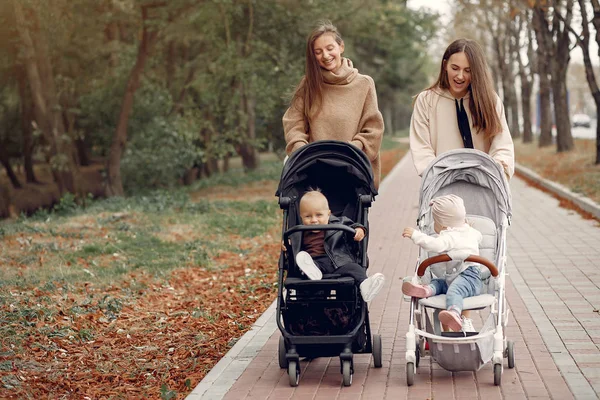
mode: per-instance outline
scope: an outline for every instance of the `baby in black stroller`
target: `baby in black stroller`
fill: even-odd
[[[368,211],[376,194],[370,162],[362,152],[350,144],[336,141],[318,141],[305,146],[295,152],[285,164],[277,193],[280,206],[284,211],[282,239],[285,247],[280,256],[277,307],[277,324],[282,334],[279,344],[279,363],[281,368],[288,368],[290,386],[298,386],[300,374],[300,357],[309,358],[339,356],[344,385],[349,386],[352,381],[354,353],[372,353],[375,367],[382,367],[381,336],[371,336],[367,304],[381,289],[384,284],[383,274],[375,274],[367,279]],[[322,192],[311,189],[320,188]]]
[[[365,302],[371,301],[379,292],[383,286],[385,280],[383,274],[377,273],[367,278],[366,269],[357,262],[353,255],[357,253],[350,250],[351,245],[347,240],[348,234],[343,231],[335,231],[316,230],[302,232],[301,245],[302,250],[296,253],[295,259],[300,270],[311,280],[321,280],[324,273],[352,277],[359,288],[362,297]],[[313,190],[309,189],[301,198],[299,204],[300,217],[303,225],[315,225],[342,224],[355,230],[355,234],[351,238],[358,243],[366,237],[366,227],[344,216],[339,218],[332,214],[327,199],[319,189]]]

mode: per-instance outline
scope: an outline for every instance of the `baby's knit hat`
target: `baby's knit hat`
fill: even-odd
[[[449,194],[435,198],[430,202],[431,210],[433,218],[439,225],[447,227],[459,227],[465,224],[466,220],[466,212],[462,198],[453,194]]]

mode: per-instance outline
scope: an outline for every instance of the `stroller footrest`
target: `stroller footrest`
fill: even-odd
[[[350,277],[342,277],[335,279],[329,279],[326,277],[320,280],[312,280],[301,278],[295,278],[287,278],[284,282],[284,287],[287,289],[304,289],[317,288],[330,287],[353,286],[355,283],[354,279]]]
[[[488,294],[483,294],[481,295],[465,298],[464,297],[463,304],[463,310],[471,310],[482,309],[491,305],[495,303],[495,296]],[[442,294],[419,300],[419,304],[423,306],[433,308],[445,310],[446,308],[446,294]]]

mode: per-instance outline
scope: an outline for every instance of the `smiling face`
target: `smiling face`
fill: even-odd
[[[452,95],[456,98],[460,98],[467,94],[471,80],[471,70],[469,62],[465,53],[463,52],[457,52],[450,56],[446,63],[445,68],[447,75],[449,85],[449,89]]]
[[[303,225],[324,225],[328,224],[330,213],[329,206],[326,197],[320,192],[312,191],[314,192],[309,192],[303,196],[300,202],[300,214]]]
[[[335,73],[341,67],[342,61],[342,54],[344,50],[344,42],[338,43],[332,33],[324,33],[315,40],[313,47],[313,53],[320,67],[324,69]]]

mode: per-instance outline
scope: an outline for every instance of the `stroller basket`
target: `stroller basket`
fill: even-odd
[[[431,356],[440,366],[449,371],[477,371],[492,359],[493,351],[493,332],[495,328],[495,320],[492,315],[489,315],[486,323],[478,334],[473,333],[473,336],[462,336],[468,338],[473,338],[462,343],[454,341],[450,343],[434,339],[428,339]],[[432,321],[427,313],[426,322],[427,333],[433,334],[434,332]]]

